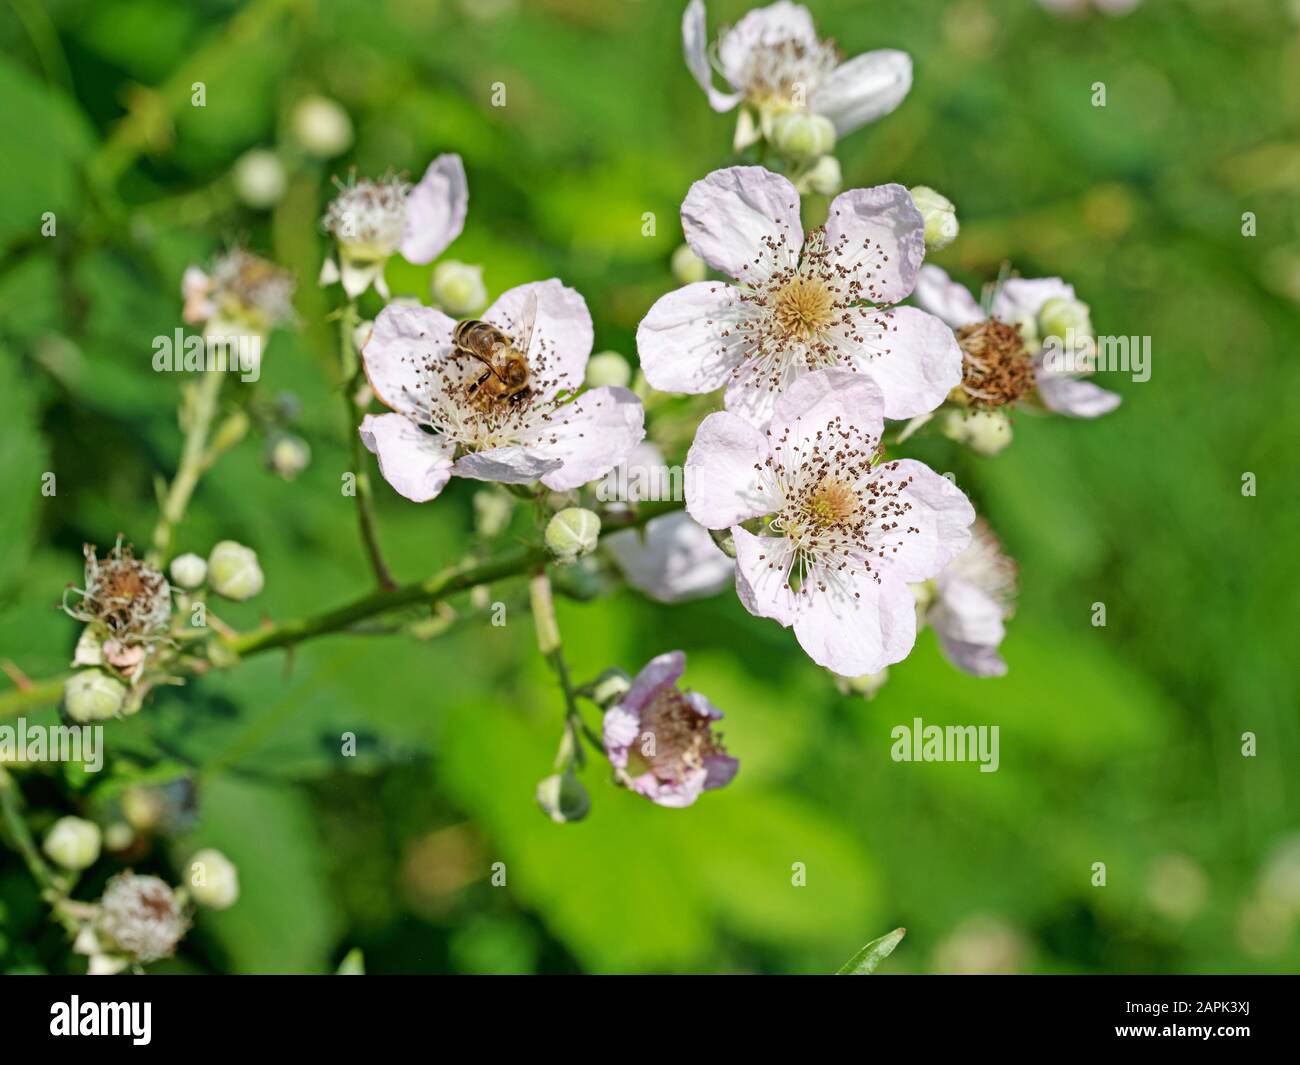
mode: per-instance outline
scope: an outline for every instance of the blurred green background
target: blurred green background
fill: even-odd
[[[1005,647],[1009,676],[981,682],[952,671],[927,633],[873,701],[841,695],[776,624],[748,617],[730,592],[685,607],[662,608],[629,591],[559,609],[578,678],[680,646],[689,656],[687,681],[727,711],[726,742],[743,763],[737,782],[685,811],[661,810],[586,771],[594,811],[584,823],[557,827],[537,812],[532,788],[549,771],[563,711],[515,587],[493,589],[512,611],[503,629],[472,619],[435,638],[333,637],[159,694],[141,715],[108,729],[112,764],[101,780],[27,772],[22,787],[40,817],[101,808],[136,777],[193,779],[198,811],[130,862],[165,872],[200,844],[222,847],[240,866],[243,897],[231,911],[202,914],[171,970],[330,972],[349,948],[362,947],[369,972],[831,972],[865,941],[902,924],[910,933],[883,971],[1166,972],[1295,970],[1300,960],[1300,740],[1295,662],[1300,604],[1295,413],[1300,407],[1300,11],[1263,0],[1149,0],[1127,17],[1054,18],[1029,0],[813,1],[818,27],[846,53],[897,46],[915,58],[915,87],[897,112],[838,145],[847,184],[929,183],[957,202],[963,234],[934,261],[977,286],[1008,261],[1026,276],[1064,275],[1090,304],[1098,332],[1152,336],[1152,379],[1107,375],[1125,403],[1098,423],[1018,416],[1010,450],[981,460],[939,438],[916,449],[939,470],[953,470],[1020,562],[1023,592]],[[222,614],[237,627],[312,613],[364,592],[370,580],[339,474],[348,468],[326,295],[313,283],[327,244],[317,225],[335,175],[420,172],[437,152],[460,152],[471,182],[468,226],[446,256],[484,264],[489,290],[556,275],[586,294],[600,348],[635,356],[635,325],[669,287],[679,203],[691,181],[729,162],[733,116],[713,114],[682,63],[676,0],[425,0],[220,2],[13,0],[0,11],[0,421],[0,655],[36,678],[66,669],[77,627],[51,606],[79,574],[82,542],[147,541],[155,517],[154,476],[175,470],[177,377],[151,372],[151,338],[179,326],[181,271],[239,240],[296,271],[302,330],[273,338],[253,402],[294,395],[314,460],[291,484],[267,471],[256,432],[205,477],[178,539],[183,552],[231,537],[256,547],[268,577],[265,594]],[[435,505],[411,505],[377,482],[381,537],[397,575],[410,580],[460,557],[471,529],[472,482],[456,481]],[[75,969],[17,860],[0,850],[0,965],[11,971]],[[891,762],[889,730],[913,719],[1001,725],[1001,768]],[[311,91],[340,100],[357,127],[354,149],[328,166],[294,158],[284,128],[293,102]],[[229,177],[236,158],[257,146],[281,151],[290,172],[287,194],[271,212],[241,206]],[[394,292],[427,299],[430,268],[390,266]],[[710,0],[710,28],[741,17],[745,3]],[[337,756],[344,731],[358,734],[358,758]],[[103,859],[82,895],[121,865]],[[192,82],[206,83],[206,108],[189,106]],[[507,107],[489,106],[493,82],[507,85]],[[56,212],[57,237],[40,236],[43,212]],[[39,494],[45,470],[57,472],[57,496]],[[1258,236],[1242,236],[1244,211],[1256,213]]]

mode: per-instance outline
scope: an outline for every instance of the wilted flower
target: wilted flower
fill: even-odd
[[[824,370],[804,375],[779,398],[770,427],[764,433],[730,412],[713,413],[702,422],[687,459],[687,509],[707,528],[731,527],[737,553],[736,589],[743,604],[753,615],[772,618],[793,629],[801,646],[814,661],[840,675],[853,677],[876,672],[908,655],[915,641],[916,611],[909,583],[933,578],[968,545],[975,511],[954,484],[914,460],[881,461],[884,400],[874,381],[848,370]],[[767,517],[757,536],[741,523]]]
[[[646,665],[620,700],[605,713],[603,728],[605,751],[621,783],[665,808],[689,806],[705,791],[726,785],[737,774],[739,762],[725,752],[720,735],[715,735],[711,726],[724,715],[699,693],[678,690],[677,682],[685,671],[685,656],[680,650],[657,656]]]
[[[134,558],[132,548],[119,539],[107,558],[99,561],[94,545],[85,545],[85,589],[70,588],[64,597],[64,608],[71,616],[90,625],[99,643],[103,661],[128,674],[138,671],[151,649],[166,637],[172,610],[171,590],[165,575],[148,563]],[[89,658],[79,659],[77,664],[99,664]],[[69,594],[80,594],[78,602],[69,604]]]
[[[1115,410],[1121,397],[1080,378],[1080,374],[1054,365],[1042,352],[1039,337],[1054,334],[1043,330],[1040,316],[1046,307],[1049,329],[1064,321],[1086,323],[1086,312],[1080,316],[1073,288],[1058,278],[1030,279],[1011,278],[1000,284],[986,309],[939,267],[928,265],[921,268],[915,290],[916,303],[953,327],[963,358],[962,382],[952,398],[963,405],[984,410],[1010,406],[1036,397],[1045,409],[1070,416],[1092,418]]]
[[[377,181],[365,179],[344,184],[328,209],[322,224],[338,241],[339,261],[327,260],[321,275],[322,285],[340,281],[348,297],[355,298],[373,284],[382,297],[388,296],[382,272],[389,257],[398,252],[411,263],[427,264],[453,242],[463,229],[468,203],[467,181],[461,157],[452,153],[435,157],[419,183],[414,186],[393,175]]]
[[[843,62],[833,43],[819,38],[807,8],[784,0],[746,14],[735,27],[721,32],[713,50],[708,45],[704,0],[690,0],[683,17],[682,31],[686,65],[707,94],[714,111],[726,111],[744,103],[734,142],[738,151],[764,136],[771,138],[774,121],[783,114],[803,111],[829,119],[840,138],[895,109],[910,90],[913,69],[907,53],[891,50],[872,51]],[[713,86],[715,68],[732,91],[720,91]]]
[[[930,584],[915,590],[925,620],[934,627],[944,654],[953,665],[965,672],[980,677],[1004,675],[1008,668],[997,652],[1005,633],[1004,621],[1013,614],[1017,580],[1017,565],[1003,552],[1001,544],[983,520],[977,520],[972,527],[971,543]]]
[[[685,286],[658,299],[638,328],[637,341],[646,381],[663,392],[705,393],[726,386],[725,405],[758,425],[766,424],[778,395],[803,374],[837,365],[869,375],[880,385],[886,418],[908,418],[933,410],[961,380],[961,353],[944,322],[915,308],[892,306],[911,292],[925,252],[924,222],[905,187],[894,184],[845,191],[831,202],[828,223],[803,236],[798,194],[787,179],[759,167],[735,167],[714,172],[692,186],[682,206],[682,227],[693,250],[712,267],[737,280],[736,286],[707,281]]]
[[[100,946],[112,952],[114,948],[136,962],[146,963],[171,955],[190,924],[172,889],[158,877],[123,872],[109,880],[100,902],[100,910],[94,929],[100,940]]]
[[[390,305],[382,311],[361,356],[376,398],[395,413],[365,416],[359,430],[366,447],[378,456],[381,473],[400,494],[419,503],[437,497],[452,475],[509,483],[541,482],[555,491],[568,491],[597,478],[619,462],[643,436],[643,410],[639,400],[626,388],[592,388],[573,398],[582,383],[593,339],[590,315],[580,294],[555,279],[519,286],[504,293],[483,315],[483,320],[502,332],[527,360],[526,385],[509,395],[495,388],[499,378],[481,362],[455,347],[452,337],[458,323],[432,308]],[[532,319],[531,336],[525,337],[528,317]]]
[[[292,321],[295,283],[292,275],[265,259],[241,248],[235,248],[216,259],[207,273],[196,265],[187,268],[182,278],[183,318],[189,325],[203,324],[205,338],[220,340],[248,336],[265,337],[274,328]]]

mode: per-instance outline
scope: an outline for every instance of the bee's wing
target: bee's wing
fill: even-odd
[[[530,290],[526,295],[521,312],[520,321],[516,329],[517,335],[514,340],[516,350],[527,357],[530,348],[538,311],[538,303],[535,291]]]

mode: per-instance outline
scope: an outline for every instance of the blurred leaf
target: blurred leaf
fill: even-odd
[[[859,951],[838,971],[836,975],[868,975],[874,973],[882,961],[890,955],[905,936],[907,929],[899,928],[881,937],[868,943]]]

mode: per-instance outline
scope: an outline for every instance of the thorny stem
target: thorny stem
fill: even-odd
[[[216,413],[225,372],[213,369],[206,372],[182,407],[186,421],[184,442],[179,466],[161,506],[159,518],[153,532],[149,561],[156,565],[162,565],[171,553],[176,525],[181,521],[200,477],[207,465],[207,445],[212,423]]]
[[[0,806],[6,830],[16,850],[20,853],[32,876],[41,890],[42,897],[51,908],[55,917],[72,936],[79,932],[79,924],[68,908],[66,892],[40,853],[22,814],[19,788],[12,775],[0,766]]]

